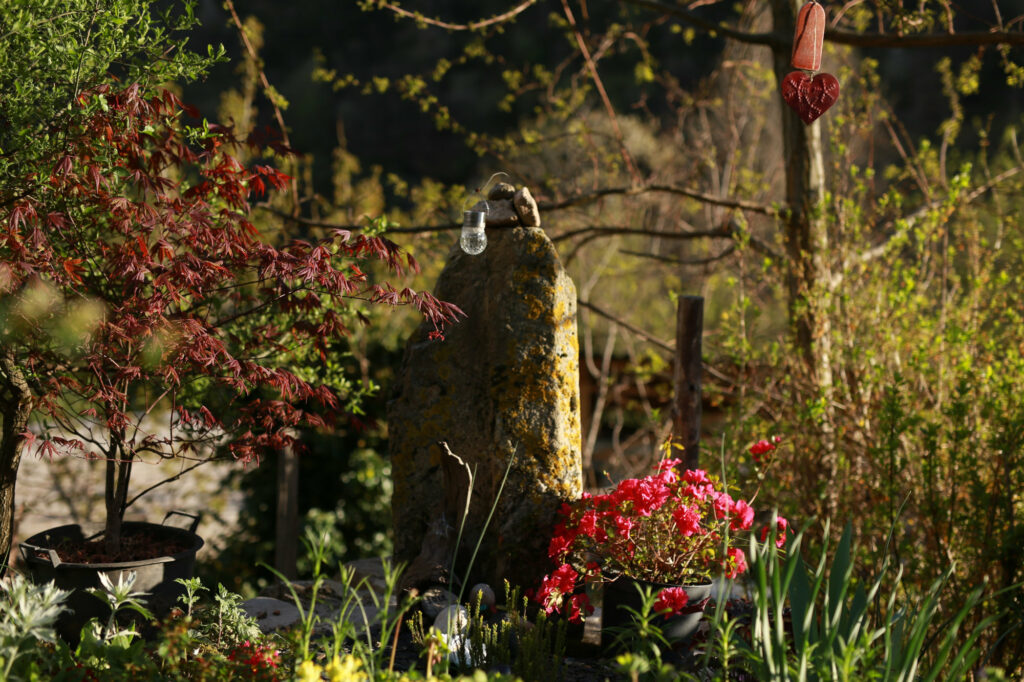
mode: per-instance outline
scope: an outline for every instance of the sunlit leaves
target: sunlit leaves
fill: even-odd
[[[105,102],[66,131],[67,146],[46,183],[0,212],[0,246],[10,295],[6,342],[15,344],[43,391],[39,403],[59,424],[74,428],[66,409],[99,419],[131,455],[139,448],[164,454],[194,450],[198,443],[228,442],[235,456],[249,460],[265,448],[287,445],[296,426],[323,426],[343,409],[341,399],[312,373],[287,369],[282,360],[310,346],[324,363],[334,344],[350,332],[342,314],[350,297],[386,305],[412,305],[440,329],[459,312],[429,295],[369,281],[357,262],[379,262],[398,276],[417,265],[386,238],[338,230],[318,241],[294,241],[277,246],[265,242],[248,218],[251,200],[286,185],[287,177],[269,165],[244,166],[230,153],[241,145],[227,128],[205,123],[191,130],[180,124],[185,107],[171,92],[149,97],[136,85],[118,91],[102,85],[95,92]],[[128,429],[136,409],[145,412],[170,409],[171,429],[167,435],[139,440]],[[80,107],[97,100],[91,96],[82,98]]]

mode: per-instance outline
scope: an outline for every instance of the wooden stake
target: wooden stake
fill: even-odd
[[[687,469],[698,469],[701,413],[701,388],[702,366],[703,296],[681,296],[678,302],[674,386],[675,398],[673,410],[673,436],[684,447],[683,456],[684,464]]]
[[[299,529],[298,518],[298,494],[299,472],[297,456],[292,447],[288,446],[278,451],[275,563],[275,569],[291,581],[297,577],[297,558]]]

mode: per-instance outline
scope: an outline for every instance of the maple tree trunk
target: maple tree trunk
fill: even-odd
[[[122,522],[131,470],[132,460],[131,455],[125,454],[120,444],[124,440],[116,436],[112,435],[111,447],[106,464],[105,498],[106,516],[104,535],[106,550],[110,553],[117,553],[120,549]]]
[[[830,517],[835,516],[838,502],[837,488],[838,462],[832,416],[833,379],[830,319],[829,315],[831,274],[828,259],[829,236],[826,216],[824,159],[822,143],[822,118],[806,126],[788,106],[782,105],[786,204],[788,211],[783,217],[784,233],[789,268],[787,276],[789,317],[797,345],[813,387],[824,406],[821,430],[825,484],[825,513]],[[773,27],[776,32],[791,36],[795,23],[796,11],[801,3],[790,0],[772,0]],[[795,70],[790,63],[791,54],[788,46],[773,49],[774,70],[779,87],[786,75]]]
[[[2,423],[0,434],[0,562],[0,577],[6,570],[7,562],[13,542],[16,480],[32,405],[32,397],[24,376],[9,350],[5,349],[0,352],[0,416]]]

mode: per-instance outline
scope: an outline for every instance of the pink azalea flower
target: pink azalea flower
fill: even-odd
[[[730,529],[736,531],[747,530],[751,527],[754,516],[754,510],[745,500],[738,500],[734,502],[731,512],[732,516],[730,523]]]
[[[733,547],[728,550],[727,559],[725,563],[725,574],[727,578],[731,579],[735,578],[745,572],[748,568],[743,551],[738,548]]]
[[[597,514],[595,510],[591,509],[585,512],[580,520],[578,527],[579,532],[590,537],[594,537],[597,530]]]
[[[563,595],[571,593],[575,588],[578,573],[568,564],[562,564],[550,575],[543,578],[539,592],[536,596],[536,600],[543,605],[546,613],[560,612]]]
[[[658,478],[668,485],[675,483],[678,479],[675,467],[682,463],[680,459],[668,459],[666,460],[662,460],[657,466],[659,473]]]
[[[725,518],[729,513],[734,503],[729,493],[713,493],[713,506],[716,518],[719,519]]]
[[[618,536],[625,539],[629,539],[631,530],[634,524],[633,520],[628,517],[617,515],[614,519]]]
[[[569,550],[577,534],[567,530],[562,523],[556,525],[553,535],[549,544],[548,555],[550,559],[559,559]]]
[[[660,592],[654,605],[654,612],[666,615],[677,615],[686,605],[688,601],[688,595],[683,587],[670,587],[664,589]]]
[[[778,515],[776,529],[777,535],[775,541],[777,547],[782,548],[785,543],[788,526],[788,520]],[[770,525],[766,525],[761,528],[760,538],[761,542],[765,542],[770,531]]]
[[[686,506],[681,506],[673,511],[673,518],[679,531],[683,536],[688,537],[697,533],[700,531],[700,523],[701,517],[699,511]]]
[[[664,472],[672,469],[682,463],[681,459],[675,458],[671,459],[666,459],[659,462],[657,466],[658,471],[663,473]]]
[[[552,578],[559,590],[563,593],[569,593],[573,591],[578,573],[570,564],[563,564],[552,574]]]
[[[589,614],[593,612],[594,608],[590,605],[588,597],[584,592],[580,594],[574,595],[570,598],[569,611],[569,621],[575,623],[580,622],[584,613]]]
[[[774,451],[782,439],[778,436],[774,436],[769,440],[761,440],[753,444],[749,450],[755,462],[759,464],[766,464],[770,459],[770,453]]]
[[[713,486],[710,484],[695,485],[691,484],[684,487],[681,491],[681,495],[697,501],[702,502],[713,492]]]
[[[705,470],[695,469],[697,470],[688,470],[683,473],[683,480],[688,483],[695,485],[701,485],[711,483]]]

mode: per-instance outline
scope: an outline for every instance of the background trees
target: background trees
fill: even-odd
[[[706,423],[728,453],[769,429],[787,436],[761,499],[797,521],[825,515],[856,517],[863,547],[876,558],[894,551],[925,586],[939,566],[957,561],[960,585],[1020,580],[1021,414],[1015,403],[1022,384],[1020,153],[1016,132],[1021,104],[1020,25],[1013,2],[961,7],[945,3],[826,3],[830,24],[825,65],[844,85],[840,103],[817,125],[806,129],[778,105],[777,81],[788,69],[791,3],[553,0],[417,3],[415,8],[374,0],[362,3],[307,2],[301,15],[275,2],[253,1],[240,10],[251,45],[240,46],[231,16],[207,2],[195,46],[223,42],[245,57],[186,90],[205,113],[219,108],[244,136],[283,112],[297,157],[277,163],[297,179],[294,194],[264,201],[249,221],[279,240],[324,238],[336,227],[364,227],[363,216],[387,218],[377,224],[426,263],[420,285],[429,284],[455,234],[449,231],[465,191],[497,169],[512,172],[541,199],[545,225],[579,284],[583,362],[592,400],[584,405],[586,455],[595,481],[644,466],[667,430],[664,375],[678,293],[702,293],[707,299],[706,371],[713,377]],[[60,122],[91,114],[61,107],[90,85],[88,75],[156,68],[147,83],[186,76],[188,61],[164,60],[162,42],[125,39],[121,58],[112,47],[75,53],[85,37],[106,35],[84,7],[71,28],[59,29],[60,9],[35,2],[48,19],[4,36],[47,31],[45,45],[71,44],[34,54],[13,38],[4,52],[3,135],[26,135],[32,146],[2,137],[6,216],[19,193],[47,178],[61,143],[44,125],[26,128],[34,107]],[[386,353],[398,347],[405,332],[396,318],[341,343],[339,361],[364,389],[387,380]],[[143,28],[120,4],[107,4],[126,37]],[[747,462],[731,459],[724,464],[734,479],[752,475]],[[61,78],[17,78],[47,63]],[[67,91],[32,84],[78,82]]]
[[[864,520],[857,529],[870,552],[895,551],[925,585],[939,565],[957,561],[962,586],[988,578],[1009,585],[1022,577],[1013,557],[1022,515],[1012,492],[1020,475],[1020,417],[1011,399],[1021,387],[1020,250],[1016,213],[1021,164],[1016,131],[1020,99],[1019,20],[1009,2],[966,8],[928,1],[912,9],[887,3],[826,3],[830,24],[825,65],[844,85],[840,103],[818,124],[806,128],[778,104],[777,82],[787,71],[794,3],[541,1],[404,6],[380,0],[325,15],[321,26],[355,28],[349,40],[311,39],[314,51],[291,73],[267,56],[268,70],[285,95],[322,104],[293,129],[309,135],[308,212],[289,229],[348,223],[372,205],[385,205],[416,237],[394,231],[423,255],[454,217],[460,188],[498,169],[514,172],[540,196],[546,224],[580,286],[583,363],[595,384],[586,454],[597,469],[627,469],[653,450],[667,422],[657,382],[671,334],[675,294],[702,293],[708,298],[708,371],[717,381],[711,400],[726,407],[728,418],[710,429],[730,446],[766,428],[783,430],[791,446],[778,459],[766,498],[797,518],[847,515]],[[291,27],[274,21],[263,55],[285,44]],[[311,65],[318,86],[286,87]],[[631,399],[606,384],[626,360],[619,387],[630,386]],[[746,461],[728,461],[733,476],[750,475]],[[330,137],[334,163],[315,151]],[[257,4],[250,9],[271,26],[270,10]],[[899,522],[895,543],[888,546],[889,529]]]

